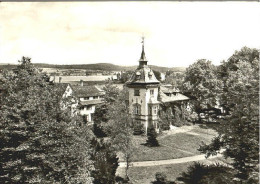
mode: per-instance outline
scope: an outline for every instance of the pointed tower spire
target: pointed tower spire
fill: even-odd
[[[141,41],[142,45],[142,51],[141,56],[139,60],[139,67],[144,67],[142,66],[147,65],[147,61],[148,62],[145,56],[144,47],[144,37],[142,37],[142,43]]]

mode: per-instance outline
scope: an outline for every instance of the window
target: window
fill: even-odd
[[[140,90],[139,89],[135,89],[134,92],[134,96],[140,96]]]
[[[89,97],[84,97],[84,100],[89,100]]]
[[[152,72],[149,72],[148,75],[149,79],[152,79]]]
[[[85,123],[87,123],[89,119],[88,116],[89,115],[84,115],[83,118],[85,119],[83,119]]]
[[[141,113],[141,105],[139,104],[135,104],[134,106],[134,110],[133,108],[134,112],[132,112],[136,115],[140,115]]]
[[[87,106],[87,110],[91,110],[92,108],[92,106]]]
[[[157,115],[157,106],[153,106],[153,115]]]
[[[149,106],[149,115],[152,115],[152,106]]]
[[[94,96],[93,99],[98,99],[98,96]]]
[[[150,96],[154,96],[154,90],[152,88],[150,91]]]
[[[158,107],[153,105],[150,105],[148,111],[149,115],[157,115],[158,111]]]

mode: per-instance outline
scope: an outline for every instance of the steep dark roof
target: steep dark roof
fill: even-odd
[[[74,95],[78,97],[78,98],[83,97],[97,96],[104,95],[104,92],[96,87],[97,86],[73,86],[73,89]]]
[[[147,66],[144,66],[144,67],[136,69],[132,76],[131,75],[131,79],[126,83],[127,85],[136,84],[158,84],[160,83],[155,76],[152,70],[152,69]]]
[[[65,92],[66,89],[69,84],[70,87],[70,84],[66,83],[54,83],[54,87],[57,89],[55,89],[58,94],[58,95],[62,97]]]

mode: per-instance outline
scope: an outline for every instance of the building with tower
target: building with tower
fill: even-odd
[[[161,86],[160,82],[156,77],[153,71],[147,64],[148,62],[145,55],[144,46],[144,37],[142,40],[142,49],[141,56],[139,60],[139,65],[131,77],[129,81],[126,82],[126,86],[128,90],[128,100],[130,113],[132,117],[135,124],[139,124],[144,126],[145,134],[149,126],[154,126],[157,131],[160,129],[159,122],[160,117],[159,116],[160,106],[163,105],[179,101],[183,102],[188,100],[189,98],[183,95],[178,92],[171,89],[167,90],[169,88]]]

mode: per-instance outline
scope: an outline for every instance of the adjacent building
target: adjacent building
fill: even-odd
[[[73,91],[78,100],[78,111],[80,115],[84,116],[85,120],[88,122],[92,122],[93,120],[92,116],[95,111],[95,108],[97,104],[99,104],[103,103],[103,101],[104,91],[99,88],[96,86],[86,86],[80,85],[82,86],[73,86]]]
[[[82,81],[80,86],[73,86],[69,84],[63,83],[58,83],[54,84],[57,85],[60,89],[60,91],[62,98],[74,97],[73,101],[69,107],[71,108],[72,112],[72,114],[75,113],[82,115],[86,121],[87,122],[93,122],[93,114],[95,110],[96,105],[103,103],[103,98],[104,94],[105,94],[103,90],[96,86],[83,86],[83,82]]]

